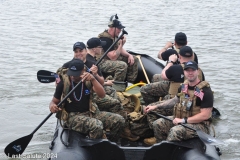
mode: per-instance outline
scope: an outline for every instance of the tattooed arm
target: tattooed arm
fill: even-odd
[[[158,105],[157,104],[157,108],[173,108],[176,103],[179,103],[179,99],[176,95],[174,98],[166,100],[167,101],[164,101]]]
[[[145,108],[145,112],[147,112],[147,113],[151,111],[152,110],[153,110],[157,108],[173,108],[176,103],[179,103],[179,99],[176,95],[174,98],[170,99],[167,100],[162,102],[162,103],[155,105],[149,105]]]

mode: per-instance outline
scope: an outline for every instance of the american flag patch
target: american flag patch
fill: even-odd
[[[56,83],[58,84],[61,80],[58,75],[59,74],[54,74],[55,80],[56,78]]]
[[[188,85],[186,84],[182,84],[181,88],[182,92],[187,93],[188,91]]]
[[[204,94],[197,86],[194,92],[194,96],[195,94],[198,98],[199,97],[202,101]]]

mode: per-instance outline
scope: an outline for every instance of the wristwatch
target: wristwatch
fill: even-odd
[[[187,123],[188,118],[186,117],[184,117],[184,123]]]
[[[167,61],[167,63],[171,63],[175,64],[175,62],[171,61]]]

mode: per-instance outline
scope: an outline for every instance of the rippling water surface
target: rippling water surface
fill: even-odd
[[[38,70],[45,70],[54,71],[64,63],[72,58],[72,45],[78,41],[86,42],[90,37],[95,37],[107,27],[110,16],[117,13],[128,33],[125,49],[140,53],[148,54],[154,57],[167,41],[174,39],[174,34],[181,31],[186,33],[188,37],[188,43],[198,55],[200,65],[215,94],[215,106],[222,114],[220,118],[214,122],[217,138],[222,139],[224,144],[219,146],[223,154],[221,158],[227,160],[236,160],[240,155],[239,115],[240,79],[239,59],[240,31],[240,1],[216,0],[206,0],[192,1],[188,0],[170,1],[165,0],[161,1],[154,0],[144,1],[116,1],[104,0],[100,1],[80,0],[64,0],[60,1],[54,0],[42,1],[22,0],[21,2],[12,0],[0,0],[0,77],[1,81],[0,86],[0,160],[9,159],[4,156],[3,151],[7,144],[32,132],[49,113],[48,105],[52,97],[55,88],[54,84],[42,84],[37,81],[36,74]],[[54,131],[56,119],[53,115],[34,135],[24,154],[47,153],[49,144]]]

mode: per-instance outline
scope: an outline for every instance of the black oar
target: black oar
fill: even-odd
[[[37,78],[39,82],[44,83],[48,83],[55,82],[56,78],[58,78],[58,75],[56,73],[44,70],[39,70],[37,73]]]
[[[205,143],[211,145],[218,145],[224,143],[224,142],[213,137],[212,136],[205,133],[203,131],[192,128],[184,124],[181,123],[179,124],[191,130],[195,131],[200,139]],[[150,112],[156,114],[158,116],[170,121],[171,121],[173,120],[169,118],[155,112]]]
[[[33,136],[33,135],[49,118],[54,113],[50,113],[36,128],[32,133],[28,135],[18,139],[14,141],[7,145],[4,151],[7,156],[12,157],[12,155],[21,155],[24,151],[27,146],[31,140]],[[70,95],[82,82],[81,80],[64,98],[57,106],[60,107],[64,102]]]
[[[37,127],[32,133],[28,135],[18,139],[12,142],[6,146],[4,151],[7,156],[12,157],[14,155],[18,155],[18,156],[22,154],[31,140],[33,136],[33,135],[49,118],[54,113],[50,113]],[[97,66],[101,61],[105,56],[106,56],[108,51],[115,45],[124,34],[127,34],[127,32],[123,30],[121,35],[119,37],[109,48],[103,55],[100,59],[96,64]],[[82,82],[81,80],[64,98],[57,106],[60,107],[62,104],[69,96]],[[51,75],[52,74],[48,75],[51,76]]]
[[[111,48],[121,39],[124,34],[129,34],[124,30],[122,30],[122,32],[120,36],[118,38],[107,50],[99,60],[97,61],[95,65],[97,66],[108,53]]]
[[[219,111],[214,107],[213,106],[212,114],[212,118],[216,118],[220,116],[221,115]]]
[[[58,75],[56,73],[45,70],[39,70],[37,73],[37,78],[39,82],[44,83],[48,83],[55,82],[56,78],[58,78]],[[113,81],[113,83],[118,84],[125,84],[125,85],[129,82],[125,81],[126,82],[121,81]]]

